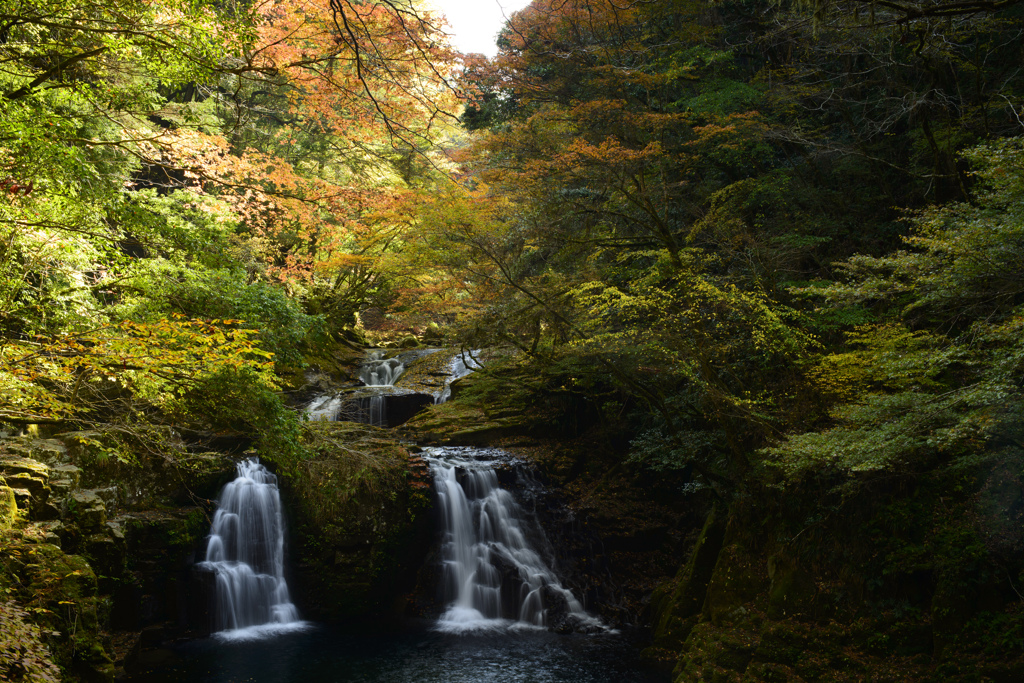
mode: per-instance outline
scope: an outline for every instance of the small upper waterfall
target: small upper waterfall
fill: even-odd
[[[405,368],[400,358],[385,358],[386,350],[373,350],[368,353],[367,359],[363,364],[360,370],[360,380],[369,387],[392,387]],[[369,397],[359,399],[361,421],[377,426],[387,426],[387,399],[382,392]]]
[[[443,390],[435,397],[435,404],[445,403],[451,397],[451,383],[471,373],[482,366],[478,359],[481,350],[477,349],[470,351],[463,351],[453,357],[448,367],[449,375],[445,382]]]
[[[415,376],[407,387],[395,387],[395,382],[416,362],[443,349],[429,348],[405,350],[390,358],[385,357],[389,352],[384,349],[369,350],[359,366],[357,375],[362,386],[356,387],[351,385],[314,396],[305,406],[306,417],[311,421],[334,421],[339,420],[365,423],[383,427],[396,426],[411,418],[417,411],[431,403],[445,403],[451,395],[450,383],[482,367],[478,359],[481,350],[463,350],[448,357],[438,369],[443,369],[443,374],[433,369]],[[443,385],[438,387],[436,377],[443,376]]]
[[[563,587],[551,567],[551,553],[545,536],[534,518],[526,513],[510,493],[499,486],[496,472],[490,462],[475,459],[462,448],[432,448],[425,451],[434,476],[443,533],[442,548],[443,597],[448,608],[437,624],[440,631],[461,631],[500,628],[505,626],[548,627],[557,630],[595,631],[604,629],[599,620],[587,614],[570,590]]]
[[[393,386],[395,381],[405,369],[404,365],[399,358],[385,358],[386,350],[377,349],[369,352],[366,360],[362,365],[360,371],[360,379],[368,386]]]
[[[334,421],[343,403],[343,398],[339,395],[328,394],[317,396],[306,408],[306,413],[309,420],[313,421],[323,420]]]
[[[290,599],[284,573],[284,537],[280,499],[276,477],[255,460],[250,459],[237,464],[237,478],[224,488],[212,524],[206,552],[206,561],[199,566],[215,573],[214,629],[221,635],[230,638],[258,636],[265,633],[304,627]]]

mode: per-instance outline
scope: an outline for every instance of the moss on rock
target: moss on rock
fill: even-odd
[[[654,630],[654,646],[658,648],[677,649],[686,639],[699,618],[707,593],[707,589],[717,562],[725,531],[725,519],[717,505],[709,515],[687,563],[682,567],[673,582],[664,584],[652,597],[652,609],[656,618]]]
[[[10,528],[17,522],[18,516],[18,508],[14,492],[10,487],[0,484],[0,530],[5,530]]]
[[[322,619],[376,615],[387,616],[394,611],[393,598],[412,589],[416,571],[431,539],[428,513],[430,505],[429,486],[411,476],[410,453],[383,430],[351,423],[308,423],[303,440],[310,457],[287,461],[271,459],[270,463],[280,476],[285,505],[289,512],[291,556],[297,559],[296,599],[305,615]]]
[[[54,659],[69,678],[89,682],[106,683],[114,679],[114,664],[101,634],[101,622],[104,618],[105,602],[97,592],[97,577],[84,557],[66,554],[53,544],[37,542],[32,536],[13,530],[5,533],[0,540],[0,551],[7,559],[0,570],[0,587],[13,596],[39,627]]]
[[[750,612],[748,603],[755,601],[760,595],[766,583],[762,568],[741,544],[733,543],[722,548],[719,554],[708,586],[702,615],[717,626],[746,622]]]

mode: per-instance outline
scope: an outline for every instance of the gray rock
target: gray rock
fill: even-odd
[[[73,464],[59,464],[50,468],[50,476],[54,479],[59,479],[69,481],[71,487],[79,487],[81,479],[81,469]]]
[[[94,490],[74,491],[69,500],[69,515],[74,519],[76,523],[84,529],[90,530],[99,529],[104,526],[107,520],[106,503]]]

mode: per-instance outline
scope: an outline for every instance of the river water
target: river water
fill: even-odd
[[[399,634],[368,636],[320,625],[303,632],[281,634],[272,639],[226,642],[214,638],[190,641],[173,649],[178,663],[130,679],[150,683],[589,683],[666,683],[670,677],[643,667],[630,634],[617,633],[560,635],[545,631],[462,634],[440,633],[426,624]]]

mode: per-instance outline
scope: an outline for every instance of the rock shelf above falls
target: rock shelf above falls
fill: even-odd
[[[361,422],[383,427],[395,427],[405,423],[426,406],[443,401],[450,395],[450,384],[480,366],[472,357],[463,360],[459,352],[452,349],[417,349],[393,354],[383,349],[374,349],[369,351],[354,374],[359,380],[360,386],[349,386],[319,393],[306,404],[306,411],[311,420],[344,421]]]

